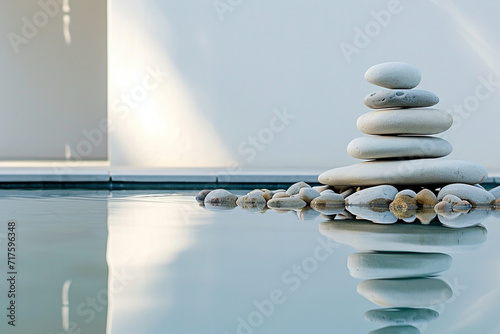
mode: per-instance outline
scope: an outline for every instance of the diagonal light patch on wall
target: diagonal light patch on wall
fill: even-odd
[[[109,14],[109,36],[108,40],[109,60],[109,103],[110,139],[110,164],[116,166],[122,165],[152,167],[220,167],[234,164],[220,137],[195,101],[194,89],[186,83],[166,54],[165,48],[140,22],[150,20],[162,25],[163,29],[169,30],[168,23],[164,17],[141,17],[141,13],[124,6],[114,6],[111,0]],[[123,94],[130,95],[134,89],[141,86],[151,69],[166,73],[154,89],[147,90],[147,98],[131,101],[134,106],[128,113],[121,112],[128,106],[123,100]],[[130,12],[125,12],[124,7]]]
[[[498,312],[498,300],[500,296],[500,288],[496,288],[495,290],[489,291],[483,295],[479,296],[475,296],[475,300],[467,307],[463,309],[461,314],[457,316],[457,321],[449,329],[449,333],[466,332],[473,332],[478,323],[488,323],[491,318]],[[490,333],[498,333],[498,325],[495,324],[497,330],[490,331]]]
[[[461,35],[471,48],[477,55],[490,69],[496,76],[500,77],[500,71],[499,50],[493,47],[492,38],[488,38],[488,34],[480,28],[480,26],[476,23],[465,13],[451,0],[431,0],[432,3],[439,7],[451,17],[455,24],[455,28]]]

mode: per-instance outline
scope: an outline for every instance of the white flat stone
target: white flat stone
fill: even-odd
[[[302,221],[313,220],[320,216],[320,212],[316,211],[309,206],[306,206],[301,209],[297,209],[297,214],[298,218]]]
[[[319,207],[314,204],[310,207],[315,211],[320,212],[323,217],[329,220],[332,220],[337,217],[336,215],[345,213],[345,208],[341,206],[337,206]]]
[[[452,290],[447,283],[442,280],[433,278],[412,278],[410,279],[380,279],[363,281],[358,285],[357,292],[377,305],[393,307],[416,307],[436,305],[446,302],[453,294]]]
[[[331,189],[326,189],[328,190],[325,190],[319,193],[322,195],[328,195],[326,194],[333,195],[338,195],[343,198],[342,195],[335,193],[336,192]],[[329,187],[328,185],[327,187]]]
[[[386,251],[396,252],[453,253],[458,253],[469,252],[477,249],[486,241],[487,235],[487,231],[482,225],[457,229],[453,229],[437,225],[397,224],[388,225],[374,224],[372,222],[356,220],[334,220],[320,223],[319,228],[320,233],[330,238],[339,243],[349,245],[359,250]]]
[[[394,186],[388,185],[378,185],[380,186],[371,187],[358,191],[352,194],[345,199],[346,206],[347,205],[378,206],[381,204],[388,206],[390,202],[392,202],[398,191]]]
[[[313,199],[310,203],[311,208],[319,212],[331,214],[336,214],[344,211],[345,200],[341,195],[333,192],[323,191],[320,196]]]
[[[204,203],[204,201],[205,197],[213,190],[209,190],[205,189],[206,190],[202,190],[196,195],[195,199],[200,203]]]
[[[452,204],[456,203],[461,201],[462,199],[456,196],[451,194],[448,194],[441,198],[441,200],[449,203]]]
[[[421,324],[435,320],[439,317],[439,313],[434,310],[425,308],[410,308],[405,307],[401,308],[393,308],[375,309],[367,311],[364,315],[365,319],[371,322],[380,324],[391,325]]]
[[[204,200],[204,204],[206,208],[211,207],[215,207],[228,208],[230,209],[236,207],[236,202],[238,198],[237,196],[224,189],[216,189],[207,194]]]
[[[448,202],[444,201],[440,201],[434,206],[434,210],[436,213],[443,214],[451,212],[452,208],[452,204]]]
[[[346,210],[343,211],[336,215],[335,220],[356,220],[356,217],[348,211]]]
[[[302,181],[292,184],[286,191],[286,193],[290,195],[294,195],[299,193],[300,189],[305,188],[310,188],[310,185]]]
[[[274,209],[300,209],[306,206],[307,204],[306,202],[299,198],[295,197],[291,197],[287,198],[274,198],[268,201],[267,204],[268,207]]]
[[[285,192],[277,192],[279,193],[275,193],[272,198],[288,198],[291,196]]]
[[[452,228],[462,228],[474,226],[481,224],[483,222],[488,218],[489,218],[492,212],[490,209],[483,208],[481,209],[474,209],[467,213],[460,213],[457,215],[444,215],[438,214],[438,218],[441,223],[445,226]]]
[[[442,188],[439,192],[437,196],[437,200],[442,200],[445,196],[449,195],[453,195],[460,198],[462,200],[466,200],[474,205],[488,205],[492,204],[495,200],[495,196],[491,193],[485,190],[475,186],[468,184],[455,183],[457,184],[450,184]]]
[[[412,223],[417,219],[416,215],[412,215],[412,216],[406,218],[402,218],[403,221],[407,223]]]
[[[267,189],[262,189],[262,194],[261,194],[263,198],[267,201],[271,199],[274,195],[274,192]]]
[[[451,144],[447,141],[441,138],[426,136],[371,136],[367,137],[360,137],[351,141],[347,147],[347,151],[350,156],[360,159],[404,158],[436,158],[443,157],[451,153],[453,149]]]
[[[420,330],[417,328],[413,326],[409,325],[399,325],[395,326],[389,326],[381,328],[368,332],[368,334],[421,334]]]
[[[312,200],[320,196],[320,193],[316,190],[312,188],[301,188],[299,191],[299,198],[309,204]]]
[[[428,91],[410,89],[412,90],[390,90],[378,91],[367,95],[364,99],[364,104],[370,108],[374,109],[397,108],[416,108],[429,107],[433,106],[439,102],[439,98],[433,93]]]
[[[500,198],[500,186],[498,186],[494,188],[489,191],[495,198],[496,199]]]
[[[357,190],[353,187],[351,187],[346,190],[340,193],[340,195],[344,197],[345,198],[346,198],[356,191]]]
[[[455,211],[457,211],[463,213],[468,213],[472,208],[472,203],[471,205],[469,201],[463,200],[453,204],[452,210]]]
[[[408,63],[402,62],[387,62],[371,66],[365,73],[365,79],[370,83],[379,86],[391,89],[411,89],[417,86],[421,80],[421,74],[418,68]]]
[[[212,203],[208,203],[204,205],[204,208],[208,211],[227,211],[232,210],[237,207],[236,203],[215,204]]]
[[[403,278],[429,276],[448,270],[450,267],[452,260],[451,256],[441,253],[407,253],[396,252],[392,253],[354,253],[349,255],[348,260],[348,266],[351,276],[362,279],[393,278]]]
[[[398,218],[387,208],[383,209],[379,208],[372,209],[371,207],[367,206],[361,206],[355,205],[357,206],[350,206],[346,208],[350,213],[354,215],[359,219],[365,219],[377,224],[392,224],[397,222]]]
[[[360,131],[367,134],[378,135],[382,135],[391,134],[396,135],[400,134],[411,135],[429,135],[441,133],[449,129],[453,123],[453,118],[451,114],[442,110],[430,108],[418,108],[414,109],[400,109],[373,111],[364,114],[357,119],[357,126]]]
[[[245,209],[248,208],[260,209],[259,211],[263,209],[266,205],[266,201],[264,197],[262,196],[263,192],[252,192],[244,196],[239,197],[236,202],[237,205]]]
[[[321,186],[313,186],[312,188],[319,192],[320,193],[321,193],[326,190],[331,190],[329,186],[319,185]]]
[[[482,182],[487,175],[486,169],[480,165],[474,162],[459,160],[437,159],[418,159],[414,160],[378,161],[369,161],[356,164],[349,166],[332,169],[321,174],[318,179],[320,183],[335,186],[372,186],[384,184],[401,185],[422,185],[460,183],[464,183],[473,184]]]
[[[404,195],[408,196],[412,198],[415,198],[417,195],[418,194],[414,191],[410,189],[406,189],[399,191],[397,195],[396,194],[396,198],[398,195]]]

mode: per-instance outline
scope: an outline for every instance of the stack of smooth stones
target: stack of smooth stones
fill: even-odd
[[[421,82],[421,73],[414,65],[400,62],[377,64],[366,71],[365,77],[368,82],[386,89],[365,96],[364,103],[374,110],[359,117],[357,124],[359,130],[368,135],[354,139],[346,149],[352,157],[368,160],[354,165],[332,169],[321,174],[318,179],[323,186],[312,187],[304,182],[297,182],[288,188],[272,191],[265,189],[256,189],[243,196],[239,197],[223,189],[205,190],[198,194],[197,200],[207,208],[233,208],[237,206],[250,210],[265,210],[269,208],[281,212],[295,209],[300,217],[322,213],[330,219],[335,215],[339,217],[356,217],[383,224],[394,223],[401,219],[409,223],[417,219],[425,224],[433,220],[438,213],[440,222],[447,227],[466,227],[478,224],[488,216],[491,205],[500,208],[500,186],[488,191],[479,184],[487,177],[487,170],[475,162],[442,158],[453,152],[449,141],[435,136],[449,129],[454,121],[448,112],[432,107],[439,102],[439,98],[431,92],[414,89]],[[475,210],[482,206],[489,210]]]
[[[319,182],[333,186],[372,186],[385,184],[398,185],[443,185],[454,183],[476,184],[482,182],[487,175],[486,169],[477,163],[462,160],[438,159],[452,153],[452,145],[444,139],[432,136],[443,132],[450,128],[454,120],[448,112],[431,107],[439,102],[439,98],[431,92],[414,89],[421,81],[421,72],[411,64],[399,62],[390,62],[376,65],[367,70],[365,77],[368,82],[387,89],[370,94],[364,98],[364,104],[375,110],[362,115],[357,122],[358,129],[369,136],[357,138],[350,142],[347,148],[348,153],[355,158],[370,160],[350,166],[332,169],[320,175]]]

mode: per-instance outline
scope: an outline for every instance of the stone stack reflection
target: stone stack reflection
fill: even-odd
[[[431,322],[439,317],[438,310],[453,296],[454,291],[446,281],[437,276],[450,268],[452,261],[450,254],[456,254],[473,251],[481,246],[486,241],[487,231],[484,226],[478,225],[459,228],[450,228],[442,225],[436,219],[427,225],[406,224],[402,221],[391,225],[374,224],[367,220],[338,219],[339,215],[336,220],[322,222],[319,227],[321,233],[339,243],[351,246],[361,251],[351,254],[348,258],[347,264],[352,277],[363,280],[358,284],[357,292],[373,303],[383,307],[366,311],[364,319],[382,327],[369,333],[419,333]]]

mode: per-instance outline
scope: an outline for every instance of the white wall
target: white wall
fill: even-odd
[[[361,134],[356,127],[356,118],[369,110],[362,103],[363,97],[377,88],[364,81],[363,72],[373,64],[394,60],[411,62],[421,69],[424,76],[419,88],[434,91],[441,99],[438,107],[453,112],[457,124],[443,135],[455,146],[451,158],[476,160],[491,170],[500,167],[500,156],[494,153],[497,142],[496,126],[500,117],[495,107],[500,101],[500,51],[499,22],[496,16],[500,3],[490,0],[479,6],[466,1],[359,1],[355,2],[232,0],[149,1],[129,0],[110,0],[108,17],[110,156],[112,165],[179,167],[313,167],[328,168],[357,162],[345,153],[348,142]],[[0,159],[67,159],[69,151],[72,159],[106,159],[106,133],[100,129],[105,121],[106,89],[106,7],[103,0],[85,1],[70,0],[72,44],[66,44],[63,33],[63,14],[61,8],[16,54],[9,39],[9,32],[21,33],[24,15],[30,19],[42,8],[37,0],[1,4],[0,16],[4,38],[0,39],[0,111],[4,119],[0,124]],[[357,49],[346,57],[341,47],[347,43]],[[87,156],[81,155],[92,138],[96,140]],[[368,30],[369,36],[363,40],[357,30]],[[291,114],[284,122],[275,115]],[[481,82],[491,80],[495,83],[486,87]],[[41,0],[46,4],[58,0]]]
[[[500,167],[500,157],[493,149],[498,142],[497,125],[500,119],[496,106],[500,104],[500,86],[491,86],[492,93],[480,87],[480,93],[490,94],[481,100],[473,98],[482,77],[500,83],[500,22],[498,18],[500,3],[492,0],[482,2],[480,6],[469,1],[357,1],[219,0],[163,1],[111,0],[109,17],[110,97],[109,118],[115,124],[110,141],[111,162],[115,165],[156,166],[229,166],[235,163],[247,167],[335,167],[357,162],[345,153],[348,142],[361,134],[356,127],[356,118],[369,110],[362,102],[364,96],[378,89],[364,81],[364,71],[373,64],[389,61],[407,61],[421,68],[423,79],[418,88],[435,92],[441,100],[437,107],[453,111],[457,125],[443,135],[454,145],[453,158],[475,160],[489,168]],[[147,68],[156,68],[169,74],[159,78],[157,87],[145,89],[141,81],[148,76]],[[294,115],[284,127],[273,120],[275,107]],[[394,12],[380,25],[371,13],[389,9]],[[368,40],[355,40],[357,29],[373,29]],[[357,51],[345,58],[340,43],[358,46]],[[256,144],[261,151],[252,148],[248,138],[260,134],[263,140]],[[226,10],[219,16],[214,4],[223,3]],[[470,103],[462,114],[453,106]],[[135,93],[128,106],[122,95]],[[267,130],[273,121],[275,132]]]
[[[105,0],[25,0],[23,1],[2,1],[0,5],[0,116],[0,160],[107,160],[106,120],[107,104],[107,9]],[[97,132],[102,122],[104,131]]]

